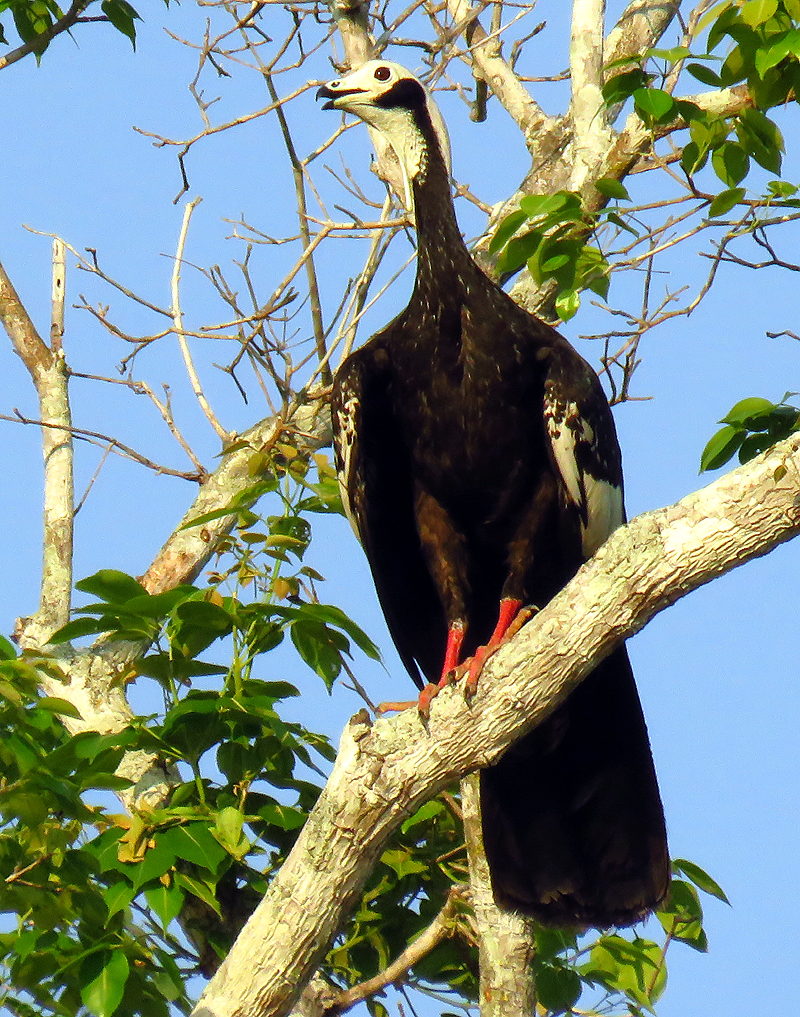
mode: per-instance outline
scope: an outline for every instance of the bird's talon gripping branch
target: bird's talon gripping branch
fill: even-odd
[[[439,683],[429,683],[421,691],[417,702],[417,706],[420,717],[427,721],[430,714],[430,706],[432,701],[438,694],[444,686],[441,682]]]
[[[377,705],[375,710],[378,715],[382,715],[391,712],[400,712],[418,705],[416,700],[409,700],[407,701],[393,701],[383,702]]]

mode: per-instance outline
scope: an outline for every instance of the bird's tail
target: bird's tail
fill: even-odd
[[[631,925],[656,907],[668,891],[670,872],[664,818],[645,724],[625,645],[606,658],[547,720],[507,751],[500,761],[482,772],[481,788],[484,841],[497,902],[530,914],[549,925],[609,927]]]

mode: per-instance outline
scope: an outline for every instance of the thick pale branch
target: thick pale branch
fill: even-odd
[[[456,687],[434,699],[429,725],[425,727],[414,709],[371,725],[365,713],[355,717],[344,734],[333,773],[285,865],[195,1009],[193,1017],[261,1017],[287,1014],[358,896],[388,837],[420,804],[456,779],[490,763],[511,743],[542,720],[615,645],[643,627],[652,616],[692,590],[752,558],[765,553],[800,532],[800,435],[795,435],[761,457],[675,505],[641,516],[614,534],[568,586],[489,662],[478,696],[469,707]]]
[[[681,0],[633,0],[627,7],[608,36],[605,47],[606,66],[616,64],[611,73],[618,73],[625,68],[620,66],[618,62],[629,56],[638,56],[658,42],[675,17],[681,5]]]
[[[570,109],[573,133],[572,148],[572,174],[569,188],[579,192],[587,179],[593,178],[610,141],[610,133],[606,121],[606,105],[602,94],[603,76],[603,45],[605,0],[574,0],[571,31],[570,62],[572,91]]]
[[[484,854],[480,802],[480,781],[477,774],[472,774],[461,781],[461,799],[469,868],[469,897],[473,909],[478,936],[480,982],[479,995],[481,1017],[519,1017],[535,1014],[535,982],[532,964],[535,952],[534,923],[532,919],[498,906],[493,897],[488,863]]]
[[[236,520],[235,509],[230,516],[185,529],[181,528],[195,518],[228,505],[255,484],[250,467],[253,456],[271,448],[277,440],[295,435],[309,448],[318,448],[330,443],[330,423],[326,403],[319,398],[297,408],[287,409],[283,415],[263,421],[239,437],[241,447],[225,455],[219,468],[205,480],[194,502],[141,579],[142,584],[152,594],[174,588],[177,584],[193,582],[217,550],[220,538],[229,532]],[[240,508],[248,507],[242,502]]]
[[[54,247],[52,350],[41,338],[4,269],[0,264],[0,317],[15,350],[25,364],[34,384],[39,402],[44,466],[43,503],[43,560],[39,610],[35,616],[26,620],[19,634],[22,645],[36,648],[45,644],[51,634],[69,619],[72,580],[73,520],[73,456],[67,370],[61,346],[63,326],[63,243],[55,242]]]
[[[447,5],[454,20],[467,26],[466,34],[470,47],[469,54],[478,75],[484,80],[523,133],[528,148],[534,153],[541,151],[542,135],[554,129],[556,121],[546,115],[530,94],[511,66],[502,56],[499,43],[488,35],[477,19],[477,13],[467,0],[448,0]]]

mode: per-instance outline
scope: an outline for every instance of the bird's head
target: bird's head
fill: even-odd
[[[396,153],[408,182],[425,176],[431,157],[431,145],[436,144],[448,175],[450,171],[450,149],[446,128],[440,112],[420,81],[401,65],[389,61],[373,60],[365,63],[344,77],[328,82],[317,90],[317,98],[328,99],[322,109],[335,109],[354,114],[383,135]]]

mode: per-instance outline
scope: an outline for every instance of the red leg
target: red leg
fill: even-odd
[[[522,606],[522,601],[504,597],[500,602],[498,621],[492,634],[487,644],[478,648],[470,662],[468,675],[465,685],[465,697],[470,700],[476,692],[480,674],[486,662],[500,646],[518,615]]]
[[[429,683],[422,691],[419,696],[418,707],[420,714],[426,718],[429,714],[431,701],[437,695],[439,691],[450,683],[452,672],[460,662],[462,645],[467,625],[462,621],[456,621],[449,626],[442,674],[438,683]]]
[[[489,647],[495,647],[502,641],[517,614],[522,606],[522,600],[503,598],[500,603],[499,615],[497,623],[487,645]]]

